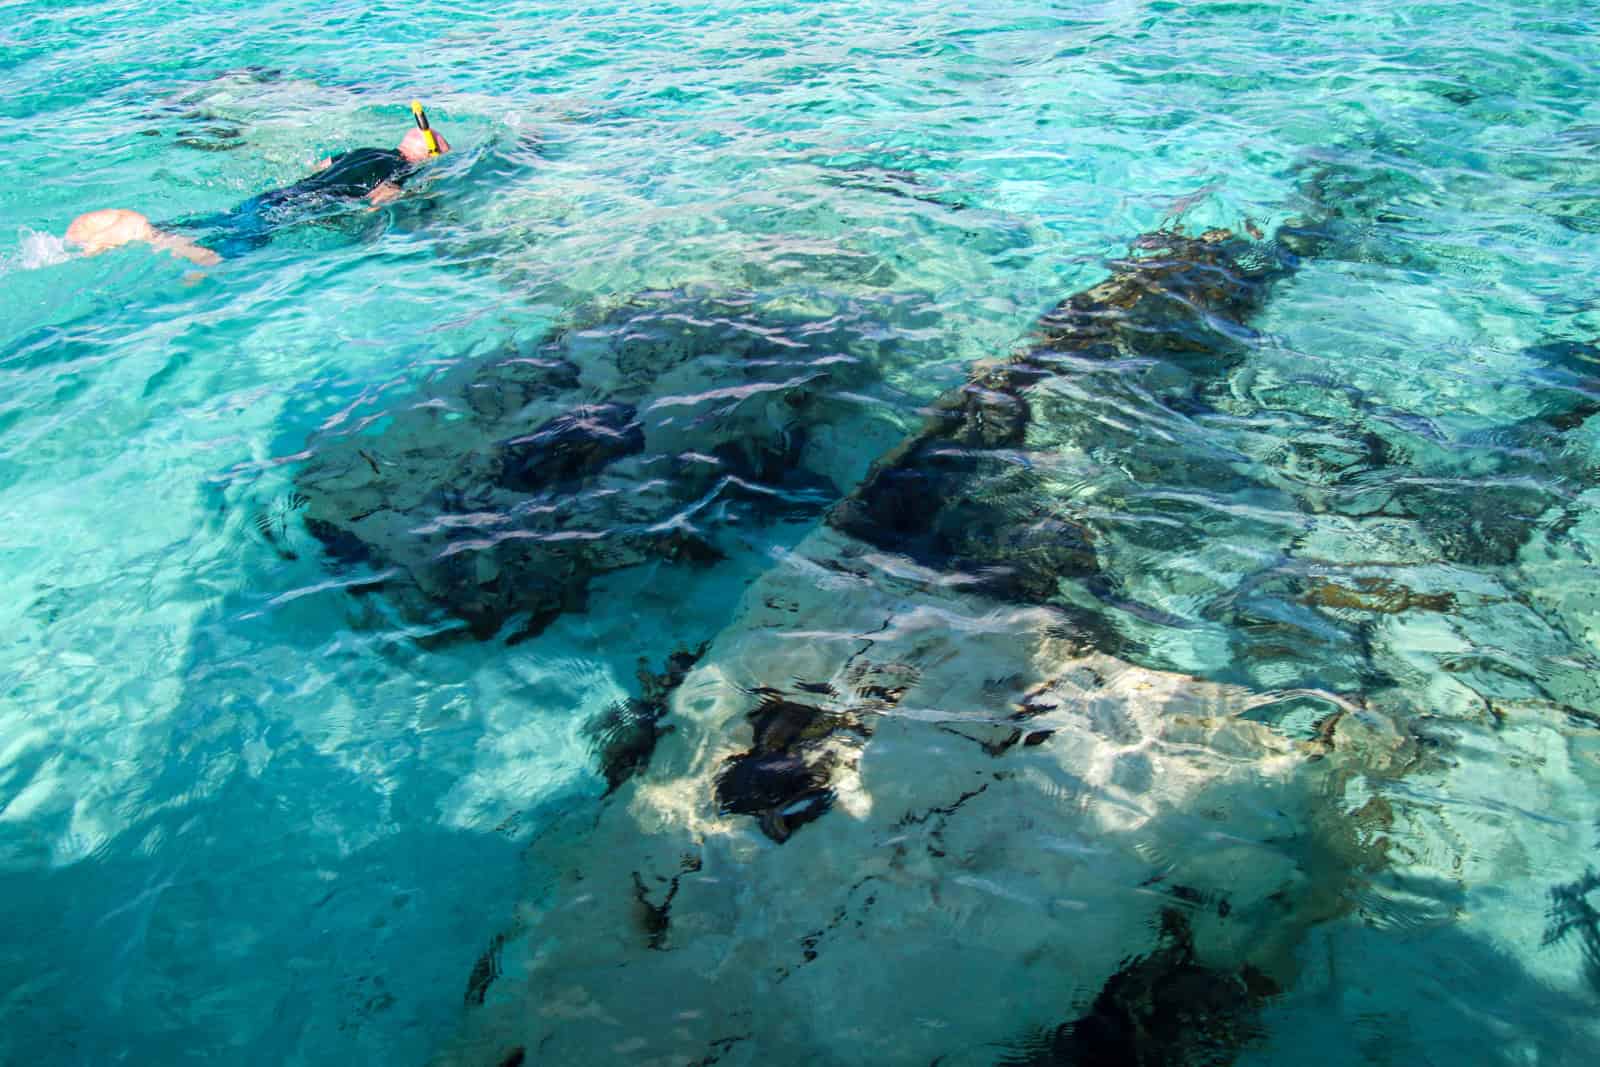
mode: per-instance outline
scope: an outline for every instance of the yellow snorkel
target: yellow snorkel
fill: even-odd
[[[422,130],[426,139],[430,156],[436,156],[441,155],[437,139],[429,124],[426,114],[420,101],[414,99],[411,103],[411,109],[418,127]]]

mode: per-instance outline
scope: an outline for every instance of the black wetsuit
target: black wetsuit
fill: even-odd
[[[227,258],[268,244],[279,227],[302,219],[330,201],[363,198],[384,182],[399,186],[412,174],[415,165],[407,162],[396,150],[361,148],[333,156],[327,167],[291,185],[254,196],[229,211],[180,220],[162,227],[196,234],[197,242]]]

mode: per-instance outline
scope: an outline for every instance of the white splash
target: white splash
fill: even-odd
[[[35,269],[62,263],[72,258],[64,238],[57,235],[38,232],[25,227],[20,229],[20,247],[15,262],[20,269]]]

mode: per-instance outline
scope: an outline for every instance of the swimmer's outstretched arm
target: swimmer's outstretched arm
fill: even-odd
[[[214,266],[222,261],[217,253],[186,238],[157,229],[140,213],[124,209],[107,209],[80,215],[68,228],[65,241],[79,247],[84,255],[93,255],[135,242],[145,242],[158,251],[163,251],[201,266]]]

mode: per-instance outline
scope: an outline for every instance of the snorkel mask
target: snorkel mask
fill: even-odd
[[[420,101],[414,99],[411,103],[411,109],[418,127],[424,134],[428,147],[430,156],[437,156],[441,154],[436,135],[431,129],[425,112]]]

